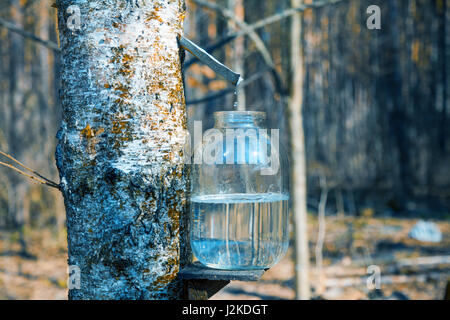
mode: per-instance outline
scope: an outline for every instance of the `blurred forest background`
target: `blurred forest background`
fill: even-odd
[[[317,298],[412,298],[441,299],[450,269],[450,112],[449,106],[450,24],[450,0],[343,0],[331,5],[305,11],[303,15],[303,43],[305,72],[303,116],[306,144],[309,222],[313,295]],[[0,299],[66,298],[66,245],[64,205],[59,191],[33,183],[3,166],[0,170]],[[0,23],[0,149],[53,180],[59,181],[54,159],[56,136],[60,123],[58,52],[16,32],[11,32]],[[280,128],[284,144],[289,146],[287,101],[291,92],[290,51],[290,19],[286,18],[256,30],[260,43],[249,37],[229,37],[243,27],[219,12],[203,5],[206,1],[187,0],[185,36],[212,52],[220,61],[243,74],[245,81],[237,96],[239,104],[249,110],[267,111],[270,128]],[[232,109],[236,98],[233,88],[187,53],[184,66],[188,121],[203,120],[204,129],[212,126],[212,112]],[[57,43],[56,10],[51,7],[53,0],[0,0],[0,22],[8,22],[40,38]],[[234,283],[216,298],[293,298],[293,266],[289,255],[257,284]],[[228,10],[248,25],[291,8],[290,0],[208,0]],[[325,190],[328,198],[324,210],[327,217],[326,235],[323,246],[324,270],[319,277],[314,269],[319,205]],[[424,243],[409,237],[408,233],[419,219],[435,222],[443,236],[439,243]],[[365,283],[366,267],[371,264],[383,265],[382,271],[388,270],[386,289],[374,292],[367,289]],[[367,8],[374,4],[381,7],[381,31],[366,28]]]

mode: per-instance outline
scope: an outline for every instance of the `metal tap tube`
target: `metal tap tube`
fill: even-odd
[[[219,74],[232,83],[237,86],[242,79],[238,73],[236,73],[221,63],[203,49],[188,39],[184,38],[185,37],[180,36],[179,42],[181,47],[188,51],[209,67],[214,71]]]

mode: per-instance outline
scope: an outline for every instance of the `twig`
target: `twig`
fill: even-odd
[[[41,44],[59,53],[61,51],[57,44],[51,41],[45,40],[42,39],[29,32],[28,32],[17,26],[1,18],[0,19],[0,25],[5,27],[6,28],[11,31],[19,34],[26,38],[28,38]]]
[[[270,54],[261,38],[254,31],[249,29],[248,24],[243,21],[236,18],[234,12],[231,11],[215,3],[210,2],[202,0],[191,0],[195,3],[206,8],[213,10],[217,12],[226,18],[233,21],[238,27],[244,31],[249,31],[247,33],[258,49],[263,57],[267,65],[274,68],[274,64],[270,55]]]
[[[226,18],[233,21],[242,31],[246,31],[248,35],[255,45],[257,49],[263,57],[265,63],[271,68],[275,83],[278,90],[282,95],[286,92],[282,85],[281,78],[276,70],[275,65],[269,52],[266,46],[263,41],[257,33],[253,30],[249,29],[249,25],[245,22],[236,18],[234,12],[231,11],[217,4],[202,0],[191,0],[196,4],[217,12]]]
[[[26,166],[8,154],[4,153],[5,152],[0,151],[0,154],[6,157],[14,162],[26,170],[34,174],[35,176],[31,175],[20,169],[14,166],[0,161],[0,165],[2,165],[11,169],[27,177],[40,183],[57,189],[60,190],[60,185],[46,178],[34,170]]]
[[[49,182],[53,182],[49,180],[42,176],[38,173],[32,169],[26,166],[22,163],[18,161],[18,160],[14,158],[10,155],[5,153],[0,150],[0,154],[6,157],[14,162],[25,169],[35,174],[41,178]]]
[[[218,92],[204,97],[196,100],[188,101],[187,100],[186,105],[191,105],[198,104],[214,100],[224,96],[231,93],[235,92],[236,88],[228,88]],[[260,72],[251,76],[243,81],[239,86],[240,88],[244,88],[246,86],[262,77],[265,73],[271,70],[271,68],[266,68],[268,69],[263,70]]]
[[[222,97],[232,93],[235,92],[235,88],[228,88],[218,92],[208,95],[202,98],[186,102],[186,105],[193,105],[207,102],[218,99]]]
[[[0,161],[0,165],[2,165],[11,169],[25,176],[26,176],[31,179],[35,180],[40,183],[43,184],[47,183],[46,182],[38,178],[28,174],[25,172],[11,165]]]
[[[314,8],[318,8],[323,7],[327,5],[334,5],[340,2],[342,2],[345,0],[330,0],[326,1],[316,1],[312,3],[302,5],[296,8],[291,8],[281,12],[260,20],[252,24],[248,25],[245,30],[241,30],[236,32],[227,34],[227,35],[208,46],[205,50],[209,53],[217,49],[231,41],[239,37],[248,35],[248,34],[266,26],[272,24],[289,17],[295,14],[295,13],[302,12],[308,9]],[[197,61],[199,61],[195,58],[188,60],[185,64],[185,69]]]
[[[324,0],[322,1],[315,1],[311,3],[307,4],[303,4],[295,8],[291,8],[281,12],[260,20],[248,26],[248,30],[242,30],[232,35],[236,38],[245,35],[249,32],[251,32],[289,17],[299,12],[302,12],[308,9],[314,9],[323,7],[329,5],[334,5],[345,0]]]
[[[296,8],[291,8],[280,13],[275,14],[250,25],[246,24],[246,28],[237,32],[229,34],[207,48],[206,51],[208,52],[212,51],[233,40],[238,37],[244,36],[249,34],[260,28],[264,27],[291,16],[296,13],[304,11],[310,8],[319,8],[328,5],[334,5],[345,0],[325,0],[323,1],[316,1],[312,3],[302,5]],[[29,32],[28,32],[1,18],[0,19],[0,25],[13,32],[15,32],[23,36],[39,43],[59,53],[61,50],[56,42],[42,39]],[[186,68],[198,60],[197,59],[191,59],[186,64]],[[199,0],[192,0],[200,5],[206,4],[206,2]]]

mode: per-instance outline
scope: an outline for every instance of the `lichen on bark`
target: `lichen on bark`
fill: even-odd
[[[182,295],[181,281],[176,277],[180,266],[187,261],[189,256],[186,238],[187,218],[186,209],[187,169],[183,163],[183,149],[188,138],[186,124],[185,105],[177,38],[182,32],[182,22],[184,15],[184,4],[182,0],[139,1],[101,0],[59,0],[57,4],[60,36],[62,70],[61,75],[62,84],[61,97],[63,112],[63,121],[57,136],[59,141],[56,157],[67,214],[69,265],[77,265],[81,270],[81,288],[68,291],[70,299],[178,299]],[[70,14],[67,8],[76,5],[80,10],[80,29],[75,29],[67,24]]]

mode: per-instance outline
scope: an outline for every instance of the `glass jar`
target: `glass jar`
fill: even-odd
[[[207,130],[195,145],[191,173],[191,227],[190,240],[192,249],[197,259],[203,264],[211,268],[232,270],[261,269],[269,268],[280,260],[286,253],[288,246],[289,196],[289,171],[287,153],[280,148],[278,129],[272,129],[269,135],[265,125],[266,116],[265,112],[240,111],[214,112],[215,122],[214,128]]]

